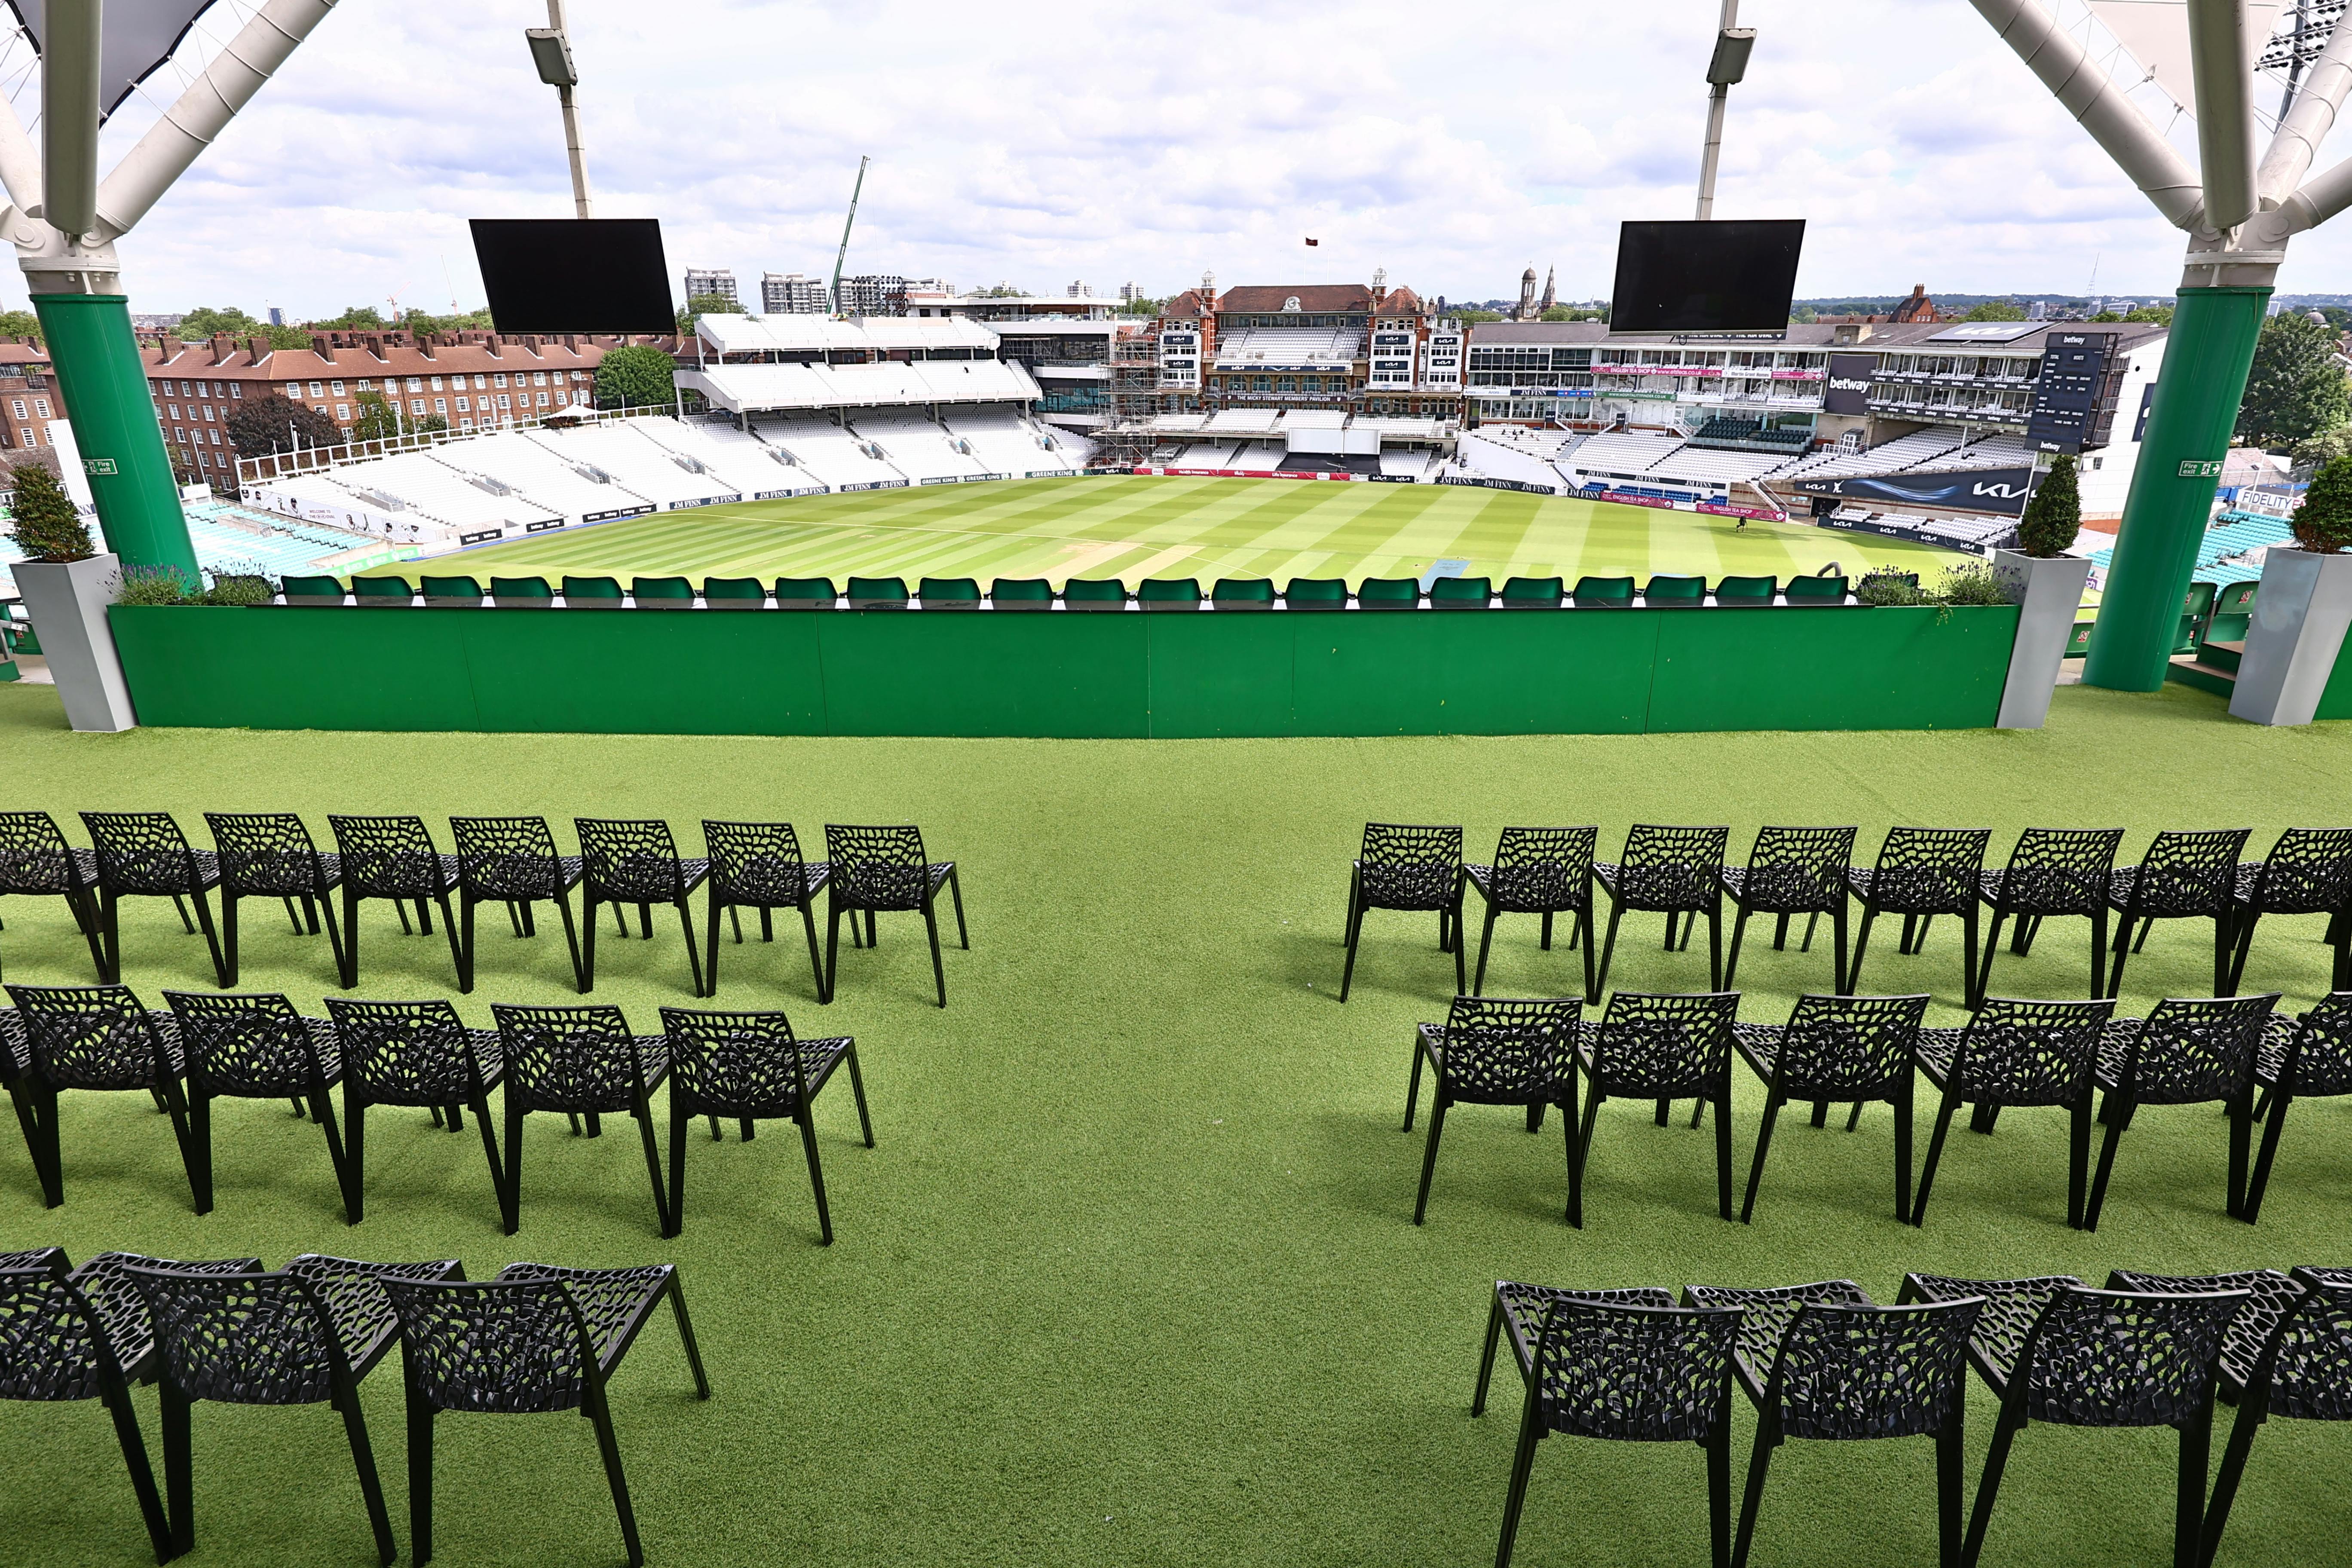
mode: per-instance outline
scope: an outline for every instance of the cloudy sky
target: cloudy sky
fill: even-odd
[[[1107,294],[1130,279],[1156,296],[1215,272],[1221,283],[1390,279],[1458,300],[1515,294],[1521,268],[1558,266],[1563,299],[1607,292],[1619,219],[1689,216],[1717,0],[1533,7],[1466,0],[1434,8],[1384,0],[1087,6],[881,0],[856,7],[789,0],[572,0],[570,10],[598,215],[660,217],[672,266],[731,265],[749,290],[761,270],[826,272],[859,154],[872,155],[849,268],[1058,292],[1076,279]],[[1745,0],[1740,20],[1760,30],[1748,80],[1734,91],[1717,216],[1811,219],[1799,294],[2087,289],[2140,295],[2175,285],[2181,243],[2049,100],[1964,0]],[[570,213],[554,93],[536,80],[520,32],[547,19],[537,0],[345,0],[121,249],[134,310],[278,304],[294,320],[354,304],[479,302],[465,218]],[[2352,291],[2352,218],[2297,243],[2283,289]],[[106,158],[117,157],[153,112],[134,101],[110,129]]]

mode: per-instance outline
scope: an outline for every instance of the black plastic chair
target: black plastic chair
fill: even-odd
[[[1546,1299],[1528,1359],[1522,1421],[1505,1508],[1496,1568],[1508,1568],[1538,1443],[1553,1433],[1612,1440],[1696,1443],[1706,1453],[1712,1559],[1715,1568],[1728,1568],[1731,1536],[1729,1454],[1732,1349],[1742,1314],[1738,1310],[1631,1304],[1562,1292]]]
[[[70,847],[48,813],[37,811],[0,811],[0,896],[61,897],[88,943],[96,974],[102,982],[108,973],[97,915],[98,864],[95,850]]]
[[[212,1101],[216,1098],[288,1100],[309,1113],[323,1133],[339,1194],[345,1181],[345,1154],[328,1090],[342,1079],[339,1039],[332,1021],[301,1016],[283,994],[231,994],[165,992],[185,1058],[192,1152],[190,1168],[197,1214],[209,1213],[213,1206]]]
[[[182,1087],[184,1054],[169,1014],[148,1012],[128,988],[118,984],[87,986],[8,985],[27,1043],[29,1062],[18,1081],[26,1091],[18,1102],[21,1121],[29,1101],[28,1144],[47,1207],[55,1208],[64,1202],[58,1098],[62,1089],[140,1091],[150,1095],[167,1110],[194,1196],[200,1183]]]
[[[150,1309],[155,1323],[168,1503],[176,1551],[186,1552],[194,1545],[191,1405],[200,1400],[261,1405],[331,1405],[342,1419],[381,1562],[388,1565],[397,1555],[357,1387],[396,1342],[398,1326],[373,1275],[402,1268],[312,1258],[284,1272],[228,1274],[131,1267],[127,1271]],[[455,1259],[405,1267],[414,1278],[462,1278],[462,1267]]]
[[[1724,865],[1717,872],[1724,891],[1730,896],[1736,913],[1720,988],[1733,987],[1746,926],[1752,913],[1774,916],[1773,948],[1783,951],[1792,915],[1804,915],[1808,921],[1800,951],[1808,952],[1820,914],[1832,915],[1834,943],[1833,990],[1845,994],[1849,901],[1846,877],[1856,831],[1853,827],[1761,827],[1745,867]]]
[[[1689,1286],[1683,1294],[1686,1306],[1741,1309],[1743,1315],[1734,1349],[1734,1374],[1759,1416],[1732,1555],[1733,1568],[1748,1563],[1771,1453],[1789,1437],[1845,1442],[1930,1436],[1937,1448],[1940,1568],[1957,1568],[1963,1539],[1963,1450],[1968,1339],[1984,1302],[1969,1298],[1916,1306],[1880,1307],[1850,1279],[1789,1287],[1753,1289]]]
[[[791,824],[706,821],[702,824],[709,868],[707,890],[709,915],[705,942],[704,994],[715,997],[718,988],[720,910],[728,910],[737,943],[743,941],[739,910],[748,907],[759,910],[762,942],[773,942],[773,913],[780,909],[796,909],[802,915],[819,1003],[831,999],[814,919],[815,895],[824,889],[832,869],[828,861],[806,862]]]
[[[2017,1435],[2033,1419],[2066,1426],[2115,1427],[2171,1426],[2180,1434],[2175,1531],[2174,1568],[2198,1568],[2217,1366],[2225,1333],[2250,1294],[2242,1290],[2186,1294],[2093,1290],[2072,1277],[1982,1281],[1916,1274],[1906,1275],[1901,1300],[1937,1302],[1975,1296],[1986,1300],[1969,1342],[1969,1360],[2001,1407],[1973,1503],[1961,1563],[1971,1567],[1979,1557],[2009,1453]],[[2037,1554],[2047,1556],[2053,1547],[2045,1536],[2037,1544]]]
[[[1846,874],[1849,889],[1861,905],[1861,916],[1843,988],[1853,994],[1862,991],[1862,969],[1874,920],[1882,913],[1902,915],[1904,922],[1897,952],[1908,955],[1922,952],[1936,916],[1950,913],[1961,921],[1964,933],[1963,996],[1973,996],[1978,959],[1979,879],[1990,833],[1989,829],[1951,829],[1897,826],[1890,829],[1872,868],[1850,867]]]
[[[371,1104],[428,1109],[451,1133],[463,1131],[462,1110],[471,1109],[477,1121],[503,1218],[508,1204],[503,1170],[488,1106],[487,1093],[499,1082],[505,1069],[499,1032],[467,1027],[447,1001],[391,1002],[355,1001],[329,997],[324,1000],[337,1030],[343,1065],[345,1178],[342,1193],[347,1223],[357,1225],[364,1215],[364,1118]]]
[[[1597,986],[1605,985],[1622,916],[1630,910],[1666,913],[1664,951],[1677,951],[1677,921],[1681,920],[1681,949],[1686,950],[1696,916],[1705,913],[1710,929],[1710,990],[1722,990],[1721,879],[1728,830],[1726,826],[1681,827],[1637,824],[1630,829],[1621,862],[1595,862],[1594,874],[1610,899],[1612,910],[1592,996],[1597,999]]]
[[[320,934],[323,910],[325,929],[339,976],[342,966],[342,943],[331,897],[342,879],[340,856],[320,853],[301,818],[294,813],[205,813],[214,840],[222,906],[221,941],[224,955],[224,987],[236,985],[239,974],[238,902],[246,896],[283,900],[296,934]]]
[[[386,1280],[383,1285],[402,1328],[407,1407],[407,1444],[412,1561],[421,1564],[433,1556],[433,1421],[441,1411],[531,1415],[580,1409],[594,1428],[632,1568],[645,1563],[607,1396],[608,1383],[655,1309],[668,1297],[700,1398],[709,1399],[709,1389],[674,1266],[578,1270],[517,1262],[492,1281],[475,1283]]]
[[[201,927],[220,986],[230,984],[207,894],[221,879],[216,858],[211,852],[194,849],[169,813],[85,812],[79,814],[93,844],[98,862],[98,928],[104,947],[100,979],[111,984],[121,977],[119,902],[126,897],[163,897],[171,899],[190,935]],[[184,900],[194,900],[198,921],[190,923]]]
[[[1583,949],[1584,994],[1588,1005],[1598,1005],[1591,921],[1592,868],[1597,841],[1597,826],[1570,827],[1506,827],[1501,830],[1493,864],[1466,863],[1461,868],[1469,886],[1486,903],[1480,953],[1470,988],[1472,994],[1481,994],[1496,917],[1508,912],[1540,916],[1540,947],[1550,951],[1555,914],[1572,914],[1569,947]]]
[[[2257,1049],[2253,1079],[2263,1096],[2255,1114],[2265,1125],[2262,1144],[2237,1215],[2247,1224],[2255,1224],[2269,1183],[2289,1108],[2297,1099],[2352,1096],[2352,992],[2336,991],[2309,1011],[2291,1020],[2273,1014]]]
[[[833,1229],[813,1120],[814,1100],[841,1066],[846,1065],[866,1148],[876,1145],[853,1037],[798,1039],[782,1012],[719,1012],[664,1007],[662,1013],[671,1067],[669,1100],[669,1237],[681,1234],[688,1126],[695,1116],[708,1117],[716,1140],[721,1117],[739,1121],[742,1141],[751,1142],[758,1119],[783,1119],[796,1122],[802,1136],[824,1244],[832,1245]]]
[[[1992,911],[1980,963],[1969,996],[1969,1005],[1978,1005],[1988,993],[1994,957],[1999,949],[2003,922],[2014,915],[2018,921],[2011,946],[2014,955],[2027,956],[2045,918],[2082,917],[2092,921],[2089,996],[2105,995],[2110,882],[2124,829],[2067,829],[2029,828],[2022,832],[2006,867],[1980,872],[1981,901]]]
[[[1430,1121],[1413,1223],[1423,1224],[1446,1110],[1456,1103],[1523,1107],[1529,1132],[1538,1131],[1546,1107],[1568,1104],[1570,1086],[1567,1058],[1582,1014],[1582,999],[1495,999],[1457,995],[1445,1023],[1417,1025],[1402,1131],[1412,1131],[1424,1062],[1434,1077]]]
[[[2231,1124],[2225,1214],[2239,1215],[2245,1190],[2252,1121],[2254,1059],[2278,994],[2252,997],[2160,1001],[2145,1019],[2114,1019],[2104,1033],[2094,1079],[2103,1094],[2099,1118],[2106,1129],[2082,1226],[2095,1231],[2120,1139],[2140,1106],[2221,1102]]]
[[[2220,1395],[2239,1409],[2205,1509],[2200,1544],[2204,1563],[2211,1563],[2226,1527],[2252,1445],[2263,1424],[2272,1417],[2327,1422],[2352,1421],[2352,1269],[2298,1267],[2290,1279],[2294,1294],[2281,1303],[2250,1371],[2233,1378],[2231,1354],[2224,1349]],[[2254,1317],[2260,1295],[2240,1313],[2241,1320]]]
[[[1800,996],[1785,1026],[1736,1024],[1732,1041],[1737,1051],[1764,1084],[1767,1093],[1739,1219],[1748,1224],[1779,1113],[1790,1100],[1814,1102],[1814,1126],[1825,1125],[1828,1104],[1853,1102],[1857,1121],[1864,1103],[1885,1101],[1894,1110],[1895,1218],[1907,1222],[1910,1211],[1915,1072],[1913,1056],[1929,995],[1838,996],[1810,994]]]
[[[582,882],[583,858],[560,855],[544,816],[453,816],[449,821],[457,853],[460,923],[459,991],[470,994],[475,979],[477,906],[484,902],[505,903],[517,937],[535,936],[534,903],[552,902],[561,912],[574,984],[583,991],[582,952],[570,900],[571,890]]]
[[[359,904],[372,899],[390,900],[398,910],[404,935],[412,931],[406,907],[413,902],[424,935],[433,934],[429,900],[439,906],[455,970],[462,984],[467,966],[448,896],[459,884],[458,858],[440,855],[422,818],[415,816],[368,816],[331,815],[329,821],[337,844],[342,874],[343,916],[342,988],[358,985],[360,938]]]
[[[940,1007],[947,1006],[935,898],[943,886],[950,894],[957,919],[960,945],[970,950],[956,862],[929,863],[919,830],[912,826],[867,826],[829,824],[824,827],[830,872],[827,881],[828,925],[823,1000],[829,1003],[836,992],[838,938],[841,916],[847,911],[854,925],[862,913],[866,922],[865,945],[874,947],[879,937],[875,917],[879,912],[920,912],[927,927]]]
[[[1370,910],[1438,913],[1439,951],[1454,953],[1457,994],[1469,991],[1460,930],[1465,877],[1462,858],[1462,828],[1457,826],[1423,826],[1367,823],[1359,857],[1352,862],[1345,935],[1346,959],[1339,1001],[1344,1004],[1349,993],[1364,916]]]
[[[103,1319],[69,1274],[68,1257],[61,1248],[0,1253],[0,1399],[45,1403],[99,1399],[109,1414],[158,1564],[174,1556],[171,1528],[128,1388],[127,1372]]]
[[[1918,1181],[1911,1221],[1920,1226],[1955,1110],[1963,1102],[1974,1105],[1971,1130],[1990,1134],[2003,1107],[2063,1107],[2073,1116],[2067,1225],[2083,1228],[2093,1113],[2094,1077],[2103,1034],[2115,1005],[2112,998],[2073,1002],[1989,998],[1962,1028],[1922,1028],[1916,1048],[1917,1064],[1941,1094],[1937,1121]]]
[[[2237,865],[2251,829],[2228,830],[2158,832],[2139,865],[2115,868],[2110,877],[2108,902],[2118,917],[2105,994],[2118,996],[2127,957],[2144,943],[2156,921],[2174,919],[2208,919],[2213,925],[2215,995],[2231,994],[2232,915]]]
[[[1672,1310],[1676,1305],[1674,1292],[1654,1286],[1589,1289],[1548,1287],[1500,1279],[1495,1286],[1471,1413],[1474,1419],[1484,1415],[1498,1342],[1507,1334],[1522,1384],[1531,1386],[1536,1348],[1549,1307],[1558,1300]]]
[[[663,1185],[649,1097],[668,1075],[667,1040],[662,1036],[635,1036],[617,1005],[533,1006],[493,1005],[504,1065],[505,1156],[504,1219],[507,1235],[519,1229],[521,1154],[524,1118],[531,1111],[554,1111],[574,1121],[586,1118],[589,1137],[600,1135],[602,1115],[626,1113],[637,1121],[656,1213],[657,1235],[671,1234],[668,1198]]]
[[[575,826],[585,858],[584,931],[579,990],[584,994],[593,990],[597,909],[605,902],[614,905],[621,937],[627,937],[626,905],[637,905],[642,939],[652,938],[651,906],[656,903],[670,904],[678,912],[688,952],[693,996],[704,994],[704,978],[688,898],[709,875],[710,860],[703,858],[681,858],[667,822],[657,819],[576,819]]]
[[[1611,1096],[1655,1100],[1657,1125],[1666,1126],[1671,1100],[1686,1097],[1715,1101],[1719,1217],[1731,1220],[1730,1047],[1738,1000],[1738,993],[1646,994],[1620,991],[1612,994],[1601,1022],[1581,1021],[1569,1066],[1570,1093],[1561,1105],[1570,1122],[1569,1224],[1581,1229],[1583,1178],[1599,1108]],[[1580,1089],[1578,1073],[1589,1081]]]
[[[2232,917],[2236,942],[2227,994],[2238,991],[2257,923],[2265,915],[2329,914],[2326,939],[2335,948],[2331,991],[2352,990],[2352,828],[2318,829],[2293,828],[2284,831],[2265,859],[2239,865]]]

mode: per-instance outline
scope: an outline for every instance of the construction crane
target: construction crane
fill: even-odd
[[[843,314],[840,290],[843,268],[859,197],[862,193],[863,176],[870,159],[862,155],[831,282],[830,301],[832,313],[836,316]]]

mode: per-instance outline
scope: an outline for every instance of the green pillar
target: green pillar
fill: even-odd
[[[2265,286],[2180,289],[2164,361],[2101,604],[2084,677],[2084,683],[2121,690],[2153,691],[2163,684],[2181,609],[2239,412],[2271,289]],[[2135,417],[2135,410],[2117,410],[2117,419]]]
[[[177,568],[192,584],[199,579],[197,563],[127,310],[125,295],[34,294],[30,298],[42,323],[64,404],[88,476],[106,546],[129,565]]]

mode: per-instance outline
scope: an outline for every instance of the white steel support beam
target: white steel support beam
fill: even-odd
[[[42,157],[12,104],[0,100],[0,182],[16,209],[37,216],[42,207]],[[0,235],[7,232],[5,225],[0,225]]]
[[[2154,205],[2174,226],[2192,229],[2201,222],[2203,206],[2198,176],[2083,48],[2036,0],[1970,0],[1979,13]]]
[[[41,58],[43,92],[45,217],[65,236],[79,237],[94,227],[100,104],[100,0],[48,0]]]
[[[2338,19],[2322,53],[2312,62],[2258,169],[2257,192],[2263,202],[2276,205],[2301,184],[2333,126],[2352,87],[2352,30]]]
[[[259,11],[225,47],[109,174],[98,193],[96,226],[106,238],[117,237],[134,226],[333,7],[336,0],[267,0]]]
[[[2206,223],[2217,229],[2236,229],[2257,211],[2247,0],[2186,0]]]

